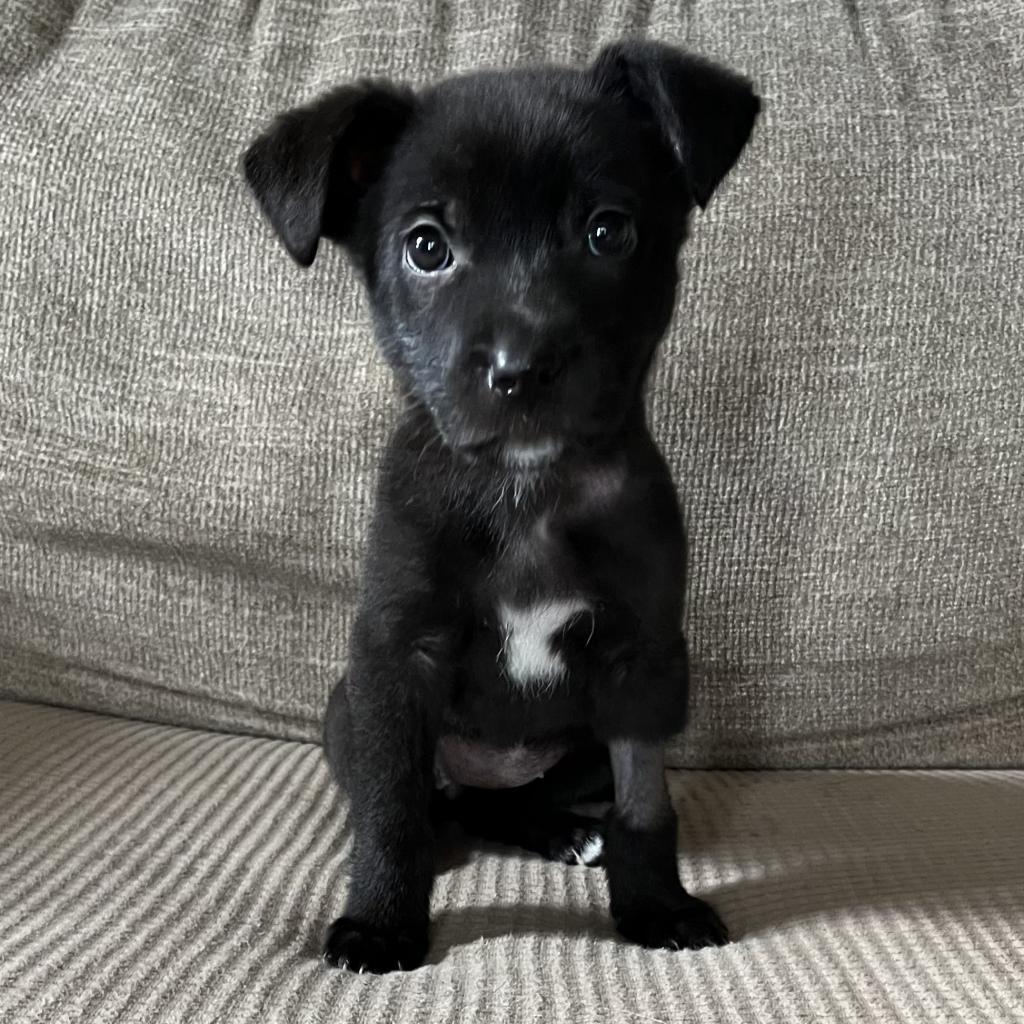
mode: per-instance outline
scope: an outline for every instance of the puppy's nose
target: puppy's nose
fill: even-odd
[[[533,372],[531,361],[523,355],[516,355],[503,348],[498,348],[492,353],[487,370],[487,383],[491,390],[505,397],[510,397],[521,394],[526,388],[529,379]]]
[[[489,351],[478,349],[474,352],[474,362],[486,371],[486,378],[489,389],[500,396],[509,398],[520,396],[529,391],[553,383],[560,373],[562,364],[557,354],[553,351],[541,352],[517,349],[500,345]]]

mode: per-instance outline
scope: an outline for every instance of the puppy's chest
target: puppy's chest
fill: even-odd
[[[585,572],[566,537],[553,526],[549,516],[540,516],[531,528],[512,540],[494,560],[483,594],[486,618],[498,647],[495,661],[505,682],[522,692],[551,691],[566,679],[568,668],[564,653],[566,637],[570,628],[593,622],[595,597],[589,590]]]

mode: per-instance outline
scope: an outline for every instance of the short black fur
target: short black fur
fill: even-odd
[[[686,547],[674,484],[645,424],[644,389],[651,360],[674,312],[678,253],[693,206],[706,204],[750,136],[760,104],[745,79],[667,46],[635,41],[608,46],[586,70],[546,68],[463,75],[417,93],[388,83],[359,82],[282,116],[247,152],[244,173],[269,220],[299,264],[311,264],[322,236],[342,244],[365,278],[379,344],[406,397],[406,408],[384,458],[348,672],[330,698],[325,725],[327,759],[351,802],[355,839],[347,907],[326,938],[325,959],[358,970],[412,969],[427,955],[435,824],[448,815],[483,837],[515,843],[557,859],[605,864],[615,919],[623,936],[646,945],[679,948],[723,943],[727,932],[712,908],[684,891],[676,871],[676,822],[664,781],[663,748],[685,723],[688,650],[681,629]],[[573,812],[574,802],[615,798],[603,822]]]

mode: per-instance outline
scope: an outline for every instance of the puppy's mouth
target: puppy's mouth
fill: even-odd
[[[566,446],[564,441],[551,438],[527,443],[506,443],[501,448],[500,458],[511,468],[527,471],[540,469],[556,461],[562,454]]]
[[[532,440],[518,440],[502,436],[494,436],[484,441],[460,444],[453,447],[458,454],[473,461],[489,461],[502,463],[509,468],[525,470],[538,469],[555,462],[565,451],[567,444],[565,440],[552,437]]]
[[[596,436],[546,436],[530,439],[517,439],[504,436],[494,436],[486,440],[452,446],[457,454],[468,461],[483,462],[509,470],[527,474],[543,472],[571,454],[584,455],[598,445],[600,439]]]
[[[539,410],[532,415],[519,414],[512,423],[496,422],[496,417],[442,417],[431,407],[431,418],[446,447],[461,461],[493,467],[495,471],[508,470],[523,473],[539,473],[569,457],[584,457],[605,444],[611,434],[606,423],[594,417],[583,416],[573,417],[564,410]]]

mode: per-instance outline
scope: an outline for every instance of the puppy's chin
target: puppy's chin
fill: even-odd
[[[497,434],[485,437],[463,435],[457,438],[443,437],[445,444],[456,458],[464,462],[493,467],[494,471],[515,473],[522,475],[540,475],[566,459],[585,462],[594,458],[602,458],[615,434],[611,432],[588,431],[577,434],[538,433],[532,436],[512,436]]]
[[[598,455],[616,435],[619,424],[585,418],[573,423],[568,417],[537,417],[534,421],[520,422],[514,430],[492,422],[473,422],[467,418],[456,422],[445,422],[440,416],[432,415],[433,426],[445,446],[458,461],[492,467],[497,472],[514,472],[526,475],[539,474],[567,458],[584,459]]]
[[[527,473],[539,471],[554,463],[564,452],[566,445],[564,441],[552,437],[531,442],[506,442],[500,445],[500,459],[507,468]]]
[[[449,447],[459,457],[467,461],[493,464],[497,468],[527,473],[541,471],[556,462],[569,445],[565,440],[549,437],[526,440],[496,436],[480,442],[449,443]]]

